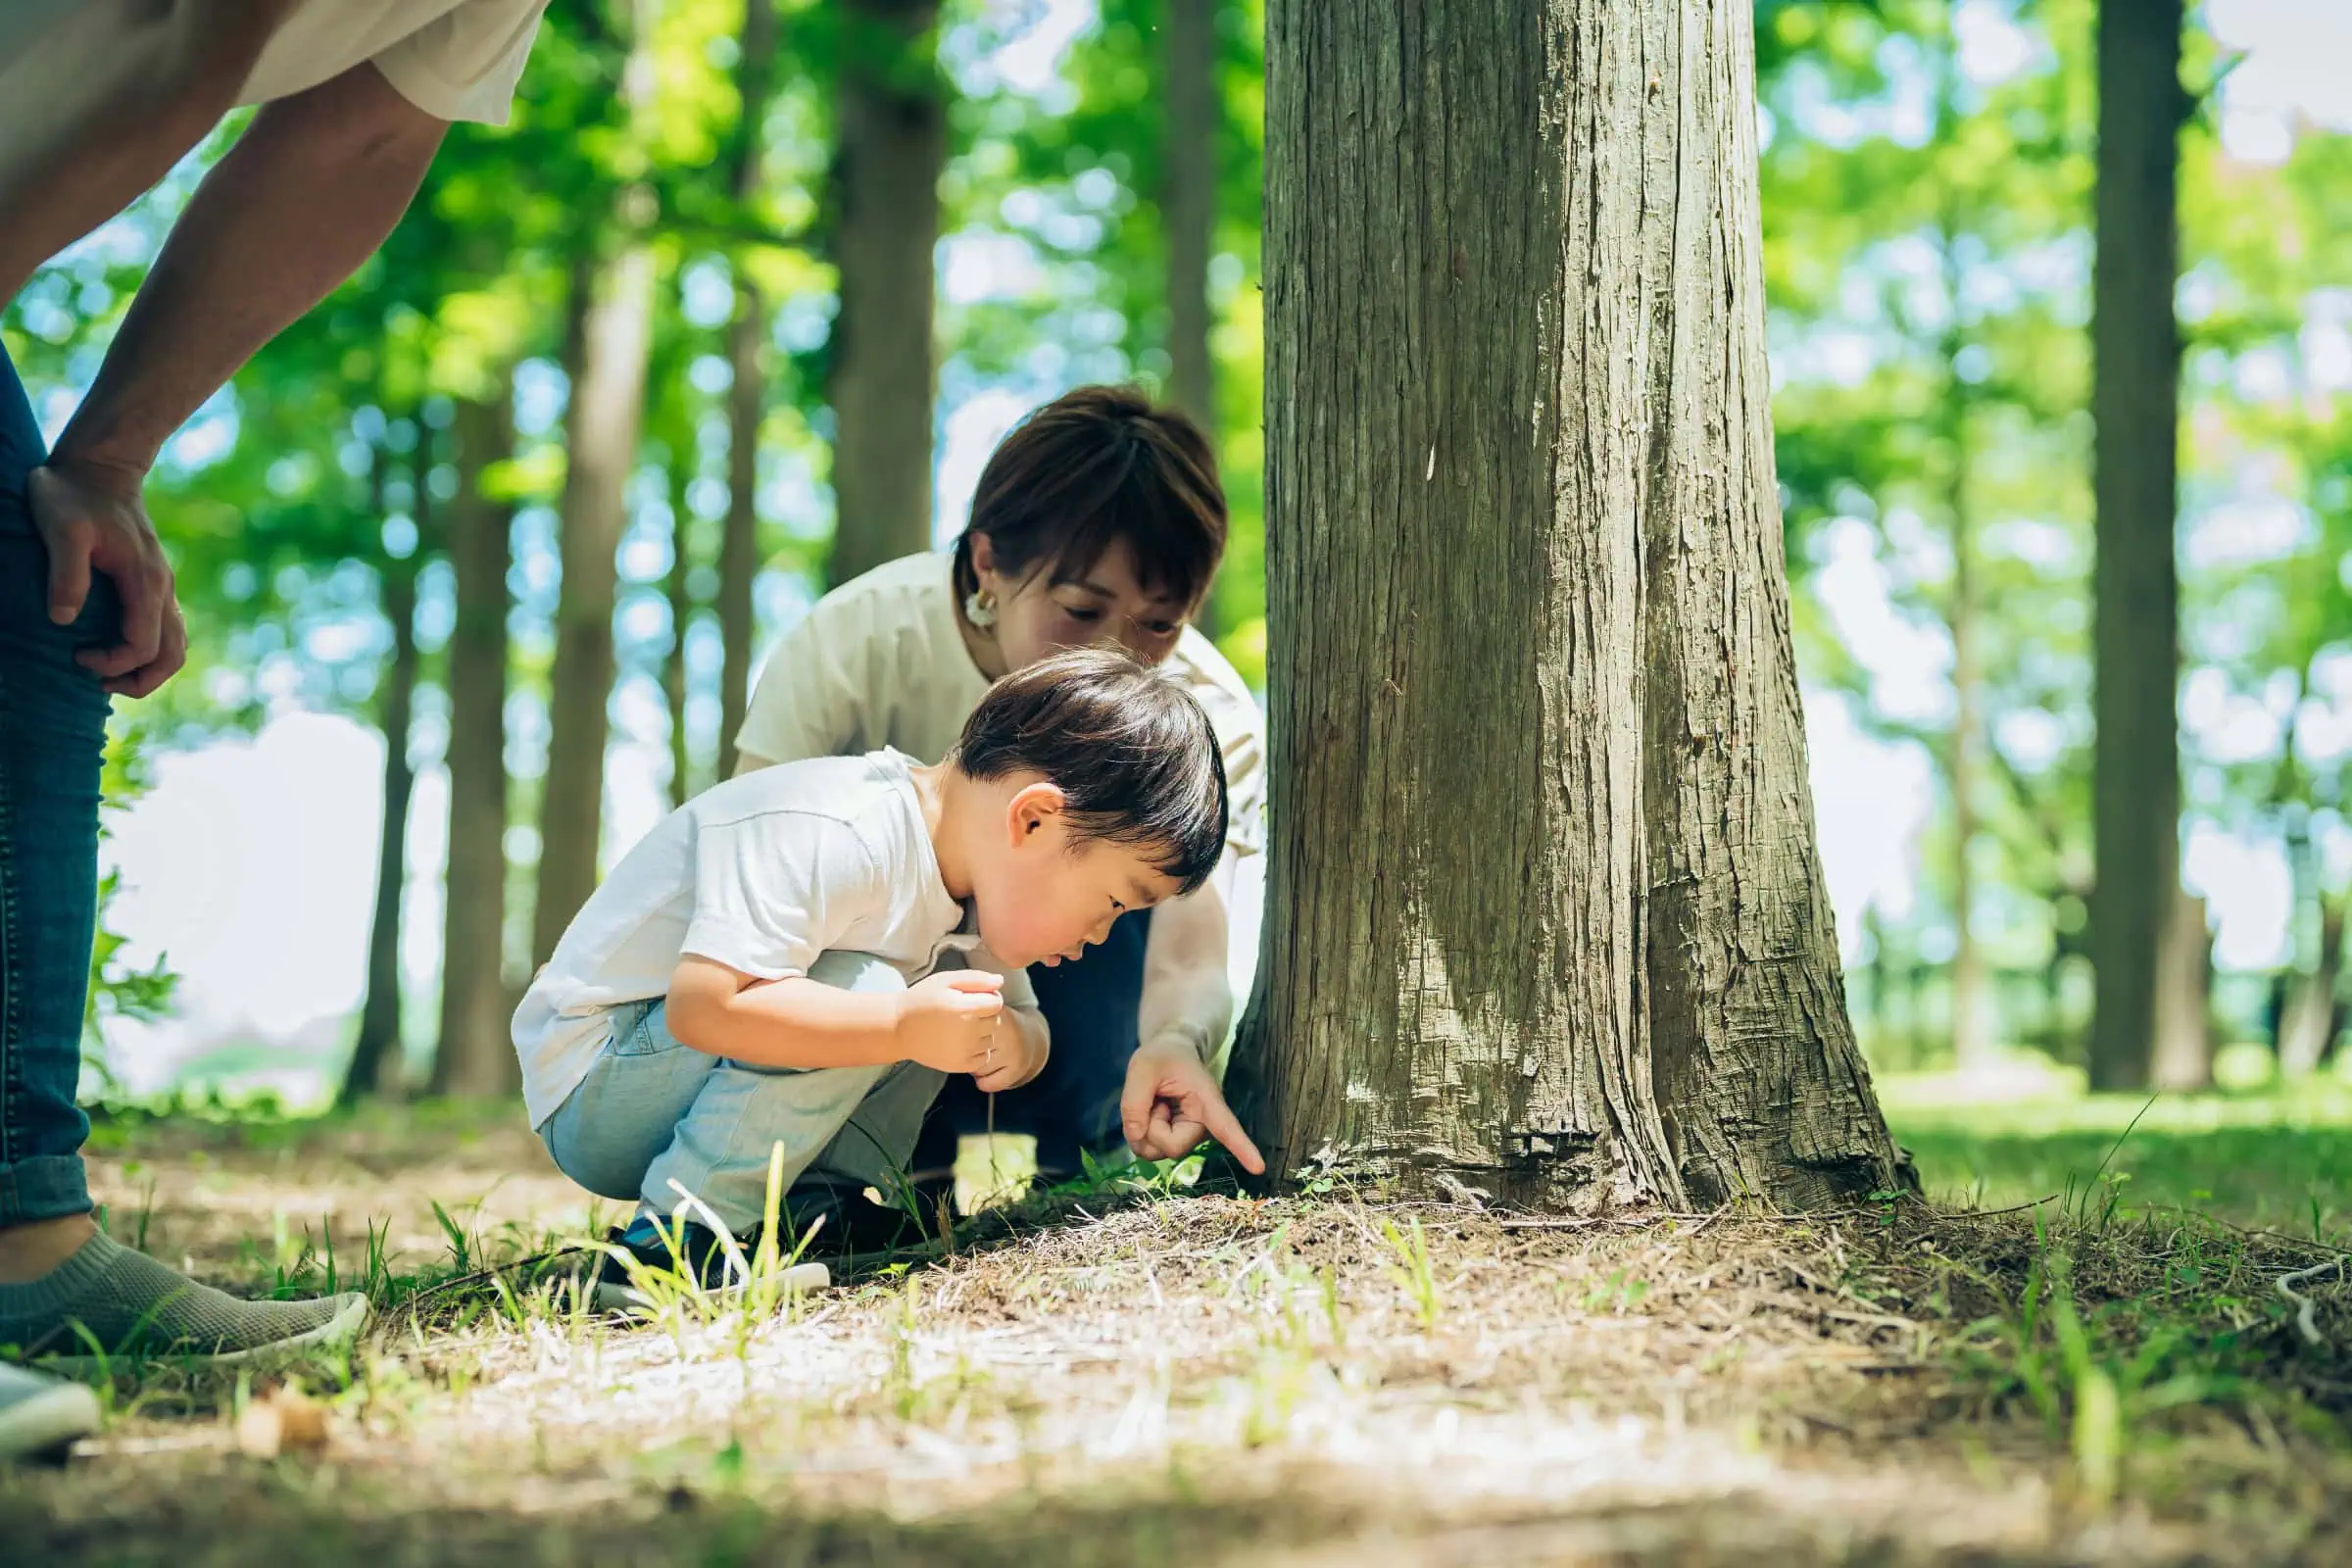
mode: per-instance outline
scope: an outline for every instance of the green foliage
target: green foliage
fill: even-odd
[[[2106,1209],[2128,1215],[2182,1209],[2218,1213],[2247,1225],[2337,1238],[2352,1221],[2352,1084],[2325,1079],[2257,1094],[2174,1097],[2058,1095],[1992,1104],[1954,1103],[1947,1079],[1883,1079],[1883,1097],[1896,1141],[1913,1152],[1932,1198],[1996,1207],[2055,1197],[2092,1214]]]
[[[97,918],[83,1026],[83,1056],[105,1087],[114,1084],[106,1056],[106,1026],[110,1020],[153,1021],[169,1013],[179,982],[164,954],[142,968],[124,955],[129,941],[110,924],[109,913],[122,886],[121,869],[110,867],[101,875]],[[102,790],[109,808],[120,811],[141,796],[149,785],[140,735],[127,729],[115,735],[108,746],[102,775]]]
[[[1779,387],[1774,417],[1792,572],[1838,586],[1842,604],[1883,591],[1894,615],[1948,648],[1963,633],[1975,648],[1974,691],[1988,767],[1963,780],[1953,774],[1958,672],[1948,666],[1940,694],[1886,682],[1884,651],[1833,621],[1818,600],[1797,621],[1809,675],[1844,692],[1869,729],[1926,750],[1943,785],[1938,833],[1948,832],[1953,789],[1962,787],[1984,833],[1971,859],[1997,884],[1998,919],[1980,904],[1973,924],[2000,933],[1999,962],[2042,962],[2056,940],[2053,894],[2087,886],[2089,537],[2086,318],[2091,125],[2087,80],[2089,6],[2070,0],[2000,18],[2014,57],[1994,69],[1965,47],[1962,7],[1939,0],[1892,0],[1880,6],[1770,7],[1760,21],[1780,46],[1767,55],[1763,97],[1774,127],[1764,154],[1765,252]],[[1946,899],[1939,923],[1954,923],[1946,869],[1958,848],[1927,844],[1925,886]]]
[[[2208,141],[2194,141],[2183,171],[2185,385],[2191,402],[2183,486],[2189,499],[2183,584],[2183,642],[2193,664],[2184,701],[2187,807],[2193,820],[2283,844],[2291,887],[2293,966],[2308,973],[2318,962],[2323,910],[2352,901],[2352,869],[2325,853],[2326,840],[2344,831],[2352,802],[2352,748],[2327,737],[2352,686],[2352,411],[2340,394],[2345,372],[2329,363],[2345,341],[2344,288],[2352,276],[2352,136],[2306,134],[2276,170],[2235,165]]]
[[[1381,1234],[1393,1257],[1387,1272],[1412,1304],[1416,1319],[1425,1330],[1436,1327],[1444,1312],[1444,1290],[1437,1278],[1431,1252],[1418,1216],[1411,1217],[1406,1230],[1401,1231],[1385,1215],[1381,1222]]]

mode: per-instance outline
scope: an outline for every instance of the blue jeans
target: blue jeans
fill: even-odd
[[[0,349],[0,1226],[84,1213],[92,1207],[80,1153],[89,1123],[75,1102],[95,921],[100,781],[110,700],[97,679],[74,662],[76,651],[113,644],[119,628],[119,602],[109,581],[97,577],[80,616],[69,626],[54,626],[47,615],[47,555],[32,527],[26,500],[25,475],[46,459],[44,444],[15,368]]]
[[[666,1217],[677,1207],[679,1187],[703,1200],[733,1235],[751,1232],[761,1223],[772,1149],[781,1144],[786,1186],[807,1173],[893,1196],[905,1174],[943,1074],[911,1062],[870,1067],[814,1069],[760,1068],[701,1053],[679,1043],[666,1029],[662,1000],[612,1008],[611,1035],[583,1081],[538,1131],[553,1159],[569,1178],[600,1196],[639,1201],[643,1208]],[[904,990],[906,982],[894,965],[865,954],[825,953],[809,970],[810,978],[848,991]]]
[[[1071,963],[1033,966],[1028,973],[1052,1036],[1048,1065],[1031,1084],[996,1097],[994,1131],[1034,1135],[1040,1171],[1050,1176],[1074,1175],[1081,1167],[1080,1150],[1101,1154],[1124,1146],[1118,1108],[1129,1062],[1139,1046],[1139,1017],[1152,910],[1123,914],[1112,926],[1106,940]],[[967,1076],[957,1076],[946,1085],[914,1157],[917,1169],[930,1173],[953,1165],[958,1137],[990,1129],[988,1099]]]

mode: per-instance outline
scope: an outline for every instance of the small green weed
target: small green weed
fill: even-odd
[[[1383,1236],[1394,1257],[1385,1270],[1413,1303],[1416,1319],[1424,1329],[1436,1327],[1444,1312],[1443,1291],[1436,1277],[1434,1264],[1418,1215],[1409,1218],[1407,1230],[1400,1232],[1392,1219],[1384,1215],[1381,1222]]]

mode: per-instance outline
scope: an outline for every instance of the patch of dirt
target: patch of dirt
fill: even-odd
[[[2302,1340],[2275,1280],[2323,1256],[2306,1246],[2196,1222],[2058,1228],[2022,1214],[1958,1217],[1908,1207],[1807,1219],[1552,1219],[1321,1200],[1104,1195],[975,1226],[1002,1239],[910,1270],[842,1286],[763,1323],[726,1316],[628,1331],[484,1298],[387,1313],[340,1394],[324,1454],[254,1460],[235,1450],[232,1387],[158,1371],[117,1393],[125,1409],[67,1469],[0,1475],[0,1535],[11,1560],[186,1564],[274,1562],[1272,1565],[1556,1563],[2336,1563],[2351,1557],[2352,1469],[2338,1423],[2352,1407],[2347,1293],[2314,1288],[2316,1348]],[[388,1123],[252,1139],[143,1129],[96,1170],[119,1237],[142,1214],[153,1250],[224,1283],[269,1287],[311,1228],[355,1259],[372,1224],[404,1270],[450,1259],[436,1200],[466,1235],[469,1260],[511,1258],[586,1224],[590,1208],[519,1129]],[[2119,1422],[2085,1428],[2074,1391],[2102,1376],[2115,1386]]]

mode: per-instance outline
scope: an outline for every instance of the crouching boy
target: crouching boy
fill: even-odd
[[[893,751],[797,761],[725,781],[673,812],[620,861],[576,916],[519,1005],[513,1026],[531,1120],[560,1168],[591,1192],[640,1204],[620,1244],[652,1265],[693,1267],[709,1286],[722,1285],[727,1250],[710,1224],[689,1222],[682,1247],[660,1228],[689,1192],[697,1214],[743,1238],[760,1228],[776,1146],[802,1231],[812,1222],[800,1193],[846,1194],[831,1218],[837,1237],[865,1187],[893,1192],[934,1096],[950,1074],[968,1074],[991,1093],[1025,1084],[1045,1065],[1050,1042],[1023,971],[1101,943],[1120,914],[1194,891],[1215,866],[1226,840],[1226,787],[1208,718],[1183,689],[1116,651],[1063,653],[1004,677],[979,703],[947,760],[925,767]],[[627,1304],[617,1257],[598,1287],[600,1303]]]

